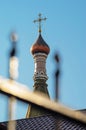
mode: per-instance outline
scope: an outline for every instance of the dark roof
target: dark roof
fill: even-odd
[[[54,114],[42,116],[31,118],[26,119],[22,119],[15,121],[17,122],[16,126],[16,130],[86,130],[86,124],[76,120],[72,119],[69,118],[60,114],[56,113],[54,113]],[[7,122],[3,122],[0,124],[7,126]]]
[[[1,122],[0,126],[0,130],[7,130],[7,127],[4,122],[3,125]]]
[[[83,110],[78,110],[84,114],[86,114],[86,109],[81,109]]]

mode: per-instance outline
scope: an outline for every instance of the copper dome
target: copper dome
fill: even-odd
[[[46,42],[44,41],[41,35],[42,34],[40,34],[36,42],[32,45],[31,49],[31,53],[34,54],[39,52],[46,53],[48,55],[50,51],[50,49]]]

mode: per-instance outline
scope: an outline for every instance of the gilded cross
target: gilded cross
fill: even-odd
[[[44,18],[41,17],[41,15],[40,13],[38,19],[33,21],[34,23],[37,22],[39,23],[39,33],[41,33],[41,23],[44,19],[44,22],[47,18],[46,17]]]

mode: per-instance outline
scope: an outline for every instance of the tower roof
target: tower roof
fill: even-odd
[[[32,55],[33,54],[38,53],[40,52],[45,53],[48,55],[50,51],[50,48],[49,47],[42,37],[40,33],[39,36],[36,42],[32,45],[31,50]]]

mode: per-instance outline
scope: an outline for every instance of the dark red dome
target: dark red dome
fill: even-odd
[[[42,34],[40,34],[36,42],[32,45],[31,49],[31,53],[34,54],[40,52],[44,53],[49,54],[50,50],[49,46],[47,44],[43,39],[41,35]]]

